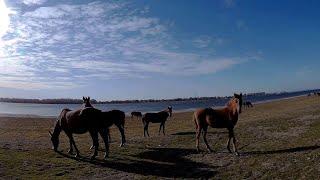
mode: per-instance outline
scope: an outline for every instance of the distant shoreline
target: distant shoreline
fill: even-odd
[[[18,118],[36,118],[47,119],[55,118],[59,115],[58,114],[55,116],[44,116],[40,115],[24,114],[12,114],[0,113],[0,117]],[[285,100],[298,98],[301,97],[305,97],[309,94],[305,94],[301,95],[289,97],[286,97],[282,98],[269,100],[261,101],[254,102],[255,105],[259,104],[272,103],[277,101],[281,101]],[[193,111],[199,108],[187,108],[189,109],[176,110],[175,109],[174,114],[181,113],[188,113]],[[220,108],[224,106],[222,106],[214,106],[214,108]],[[130,115],[129,113],[125,113],[127,114],[125,115],[129,117]]]
[[[131,100],[120,100],[102,101],[98,101],[94,99],[91,99],[91,103],[94,104],[121,104],[138,103],[142,103],[163,102],[174,102],[189,101],[187,102],[194,101],[202,101],[218,99],[227,99],[233,97],[231,96],[218,96],[214,97],[194,97],[184,98],[162,99],[153,99]],[[82,99],[59,98],[57,99],[34,99],[14,98],[0,98],[0,102],[5,103],[16,103],[37,104],[82,104]],[[290,92],[272,93],[261,92],[244,94],[245,99],[246,98],[263,96],[282,95],[293,93],[303,93],[307,94],[320,91],[320,89],[311,89],[313,90],[294,91]]]

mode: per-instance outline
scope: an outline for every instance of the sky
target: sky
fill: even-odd
[[[0,0],[0,97],[35,98],[80,98],[87,95],[99,100],[154,99],[185,97],[214,96],[231,95],[235,92],[278,92],[320,88],[320,59],[320,10],[320,2],[315,0],[304,1],[286,0],[275,1],[263,0],[258,1],[252,0],[204,0],[190,1],[178,0],[100,1],[78,0]]]

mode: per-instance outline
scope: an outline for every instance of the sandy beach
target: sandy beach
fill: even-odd
[[[239,179],[245,178],[254,179],[261,178],[300,179],[316,179],[320,177],[320,98],[315,96],[309,97],[298,97],[276,101],[256,104],[253,108],[245,109],[241,115],[235,131],[241,156],[236,156],[227,152],[226,145],[228,135],[227,130],[209,128],[208,140],[214,152],[208,153],[201,138],[201,153],[195,152],[195,137],[194,124],[192,120],[192,112],[184,112],[174,113],[172,119],[168,120],[166,126],[166,136],[158,135],[159,124],[151,124],[149,130],[151,138],[143,138],[142,122],[135,119],[127,118],[126,125],[127,146],[119,148],[120,138],[118,131],[113,127],[111,131],[112,141],[110,148],[110,156],[107,161],[103,161],[103,148],[99,153],[97,160],[89,161],[91,140],[89,134],[75,135],[75,140],[81,153],[82,158],[76,158],[66,153],[69,147],[68,140],[63,132],[60,136],[60,153],[54,152],[51,147],[48,130],[52,130],[55,118],[21,117],[0,117],[0,178],[20,178],[24,179],[35,178],[55,179],[60,178],[78,178],[82,179],[93,178],[103,179],[108,178],[136,178],[140,179],[159,178],[194,178]],[[102,142],[100,147],[104,146]]]

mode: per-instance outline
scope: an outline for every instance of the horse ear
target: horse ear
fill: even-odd
[[[48,131],[51,138],[53,135],[50,131],[49,131]]]
[[[83,101],[85,101],[85,97],[83,95]]]
[[[89,95],[87,99],[90,101],[90,98]]]

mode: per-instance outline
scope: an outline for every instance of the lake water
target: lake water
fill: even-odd
[[[160,111],[171,105],[174,111],[183,111],[192,110],[198,108],[208,107],[215,106],[221,106],[225,105],[228,99],[221,99],[202,100],[192,101],[183,101],[161,102],[137,103],[106,104],[95,104],[94,107],[103,110],[107,110],[118,109],[123,111],[128,114],[132,111],[151,112]],[[82,105],[78,104],[42,104],[20,103],[8,103],[0,102],[0,114],[4,116],[35,115],[33,116],[57,116],[63,108],[77,109]],[[304,95],[318,91],[316,90],[311,90],[309,91],[305,91],[293,92],[282,94],[276,94],[261,96],[249,96],[244,98],[244,101],[248,100],[254,103],[287,98]]]

